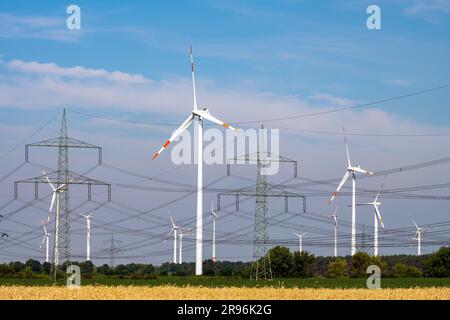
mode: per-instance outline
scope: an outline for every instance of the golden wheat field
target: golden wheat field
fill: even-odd
[[[6,300],[21,299],[31,300],[40,299],[47,300],[51,299],[64,300],[114,300],[118,299],[173,300],[219,299],[228,300],[254,299],[259,300],[301,300],[305,299],[320,300],[392,300],[408,299],[450,300],[450,288],[423,288],[370,290],[366,289],[310,289],[288,288],[241,288],[234,287],[220,288],[163,286],[153,287],[121,286],[83,286],[79,289],[69,289],[65,287],[37,286],[0,286],[0,299]]]

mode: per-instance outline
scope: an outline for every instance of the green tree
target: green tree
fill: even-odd
[[[32,270],[33,273],[38,273],[42,272],[42,266],[41,264],[38,260],[30,259],[26,261],[25,266],[30,266]]]
[[[381,257],[377,256],[378,257],[372,256],[369,261],[369,265],[377,265],[380,269],[382,273],[383,274],[386,270],[388,266],[388,265]]]
[[[80,263],[80,271],[82,275],[92,274],[94,271],[94,264],[89,260],[90,261],[85,261]]]
[[[363,252],[358,252],[352,256],[351,259],[351,264],[350,273],[351,277],[357,278],[366,277],[366,272],[367,268],[371,263],[370,264],[371,259],[369,255],[367,253]]]
[[[271,249],[268,253],[271,261],[271,265],[272,273],[273,277],[279,277],[279,278],[292,276],[294,269],[294,257],[288,248],[280,246],[278,246]]]
[[[397,263],[393,266],[391,276],[397,278],[417,278],[422,276],[422,273],[418,268],[401,263]]]
[[[42,265],[42,270],[44,274],[50,274],[51,270],[51,263],[47,262],[44,262]]]
[[[314,264],[315,259],[314,255],[306,251],[296,251],[294,254],[294,269],[293,276],[302,278],[311,277],[312,275],[312,268]]]
[[[344,278],[348,276],[348,264],[346,260],[339,258],[335,259],[337,260],[331,261],[329,262],[327,268],[327,277],[332,278]]]
[[[441,247],[439,250],[429,256],[423,263],[424,272],[426,277],[442,278],[446,277],[450,277],[450,247]]]

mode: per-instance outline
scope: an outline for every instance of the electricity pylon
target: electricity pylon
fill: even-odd
[[[97,180],[88,178],[69,170],[69,148],[85,148],[98,150],[98,160],[99,166],[102,162],[102,148],[79,140],[68,137],[67,130],[66,110],[64,108],[61,122],[60,135],[59,137],[30,144],[25,145],[25,161],[29,163],[29,147],[55,147],[59,150],[57,171],[51,172],[47,174],[28,179],[17,181],[14,184],[14,195],[17,200],[18,194],[18,184],[30,183],[35,185],[35,198],[38,199],[38,185],[42,183],[47,184],[46,175],[53,185],[58,186],[66,185],[60,189],[59,200],[56,205],[56,215],[55,220],[59,221],[58,232],[54,232],[55,239],[54,243],[52,263],[55,277],[56,277],[56,267],[66,262],[70,262],[71,253],[70,252],[70,226],[69,191],[71,185],[88,185],[88,200],[91,200],[91,188],[93,185],[100,186],[106,186],[108,189],[108,201],[111,201],[111,185]]]
[[[236,211],[239,211],[239,196],[250,196],[256,198],[255,205],[255,219],[254,230],[253,253],[253,258],[250,277],[254,280],[272,280],[272,275],[271,264],[267,246],[269,238],[269,225],[267,216],[268,210],[268,206],[267,201],[268,197],[283,197],[285,200],[285,212],[288,211],[288,197],[302,198],[303,202],[303,211],[306,212],[306,200],[305,196],[292,192],[288,192],[277,186],[273,186],[268,183],[266,171],[270,166],[272,162],[289,162],[294,164],[294,177],[297,178],[297,161],[278,155],[276,159],[273,157],[268,157],[271,153],[266,151],[266,131],[262,125],[258,135],[258,147],[256,155],[250,155],[240,156],[231,160],[235,160],[249,162],[256,162],[257,171],[256,182],[256,190],[250,190],[246,188],[230,192],[218,194],[217,204],[220,211],[220,200],[221,196],[236,196]],[[230,167],[228,164],[227,169],[228,176],[230,173]]]
[[[116,244],[118,244],[122,242],[123,241],[117,240],[114,237],[114,233],[112,230],[111,239],[109,240],[105,240],[104,242],[105,244],[109,244],[109,247],[102,250],[101,251],[101,252],[109,255],[110,264],[108,265],[112,268],[116,267],[115,266],[115,258],[116,254],[121,253],[123,250],[119,248]]]

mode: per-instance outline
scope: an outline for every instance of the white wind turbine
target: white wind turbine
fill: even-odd
[[[299,239],[299,252],[303,252],[303,245],[302,240],[303,236],[304,236],[308,233],[304,233],[300,235],[300,234],[295,233],[295,234]]]
[[[412,220],[412,221],[415,226],[417,230],[416,229],[416,234],[414,240],[417,240],[417,256],[420,256],[421,254],[421,239],[424,232],[424,230],[418,226],[414,220]]]
[[[378,221],[381,225],[384,232],[386,230],[385,229],[380,212],[379,207],[382,203],[378,201],[379,196],[383,187],[383,183],[380,189],[375,198],[373,202],[358,204],[355,206],[373,206],[374,210],[374,256],[378,256],[378,248],[379,250],[378,241]]]
[[[178,263],[181,264],[182,262],[182,252],[183,248],[182,241],[184,236],[190,234],[190,230],[183,231],[180,227],[179,232],[179,242],[180,240],[179,249],[179,258]]]
[[[198,168],[197,181],[197,201],[196,224],[196,266],[195,271],[196,275],[202,275],[203,251],[202,253],[203,245],[203,119],[205,119],[223,126],[228,129],[237,130],[237,129],[211,115],[208,108],[198,109],[197,105],[193,57],[192,52],[192,47],[190,48],[191,68],[193,91],[193,100],[194,108],[189,116],[164,144],[159,151],[154,154],[153,159],[159,156],[160,153],[184,131],[190,126],[194,119],[197,119],[198,134],[197,147],[197,164]]]
[[[338,209],[337,206],[334,212],[331,216],[333,220],[334,226],[334,257],[337,257],[337,227],[338,225],[337,220],[337,216],[336,214]]]
[[[55,234],[55,241],[54,246],[55,248],[54,253],[55,265],[59,265],[59,209],[59,200],[60,194],[64,192],[65,191],[66,183],[62,184],[57,187],[52,183],[46,174],[43,170],[43,175],[51,188],[53,193],[47,221],[47,224],[50,220],[50,219],[55,201],[56,199],[56,203]],[[73,179],[72,178],[69,182],[73,181]]]
[[[212,241],[212,258],[213,262],[216,262],[216,223],[217,213],[215,213],[213,203],[212,201],[211,208],[211,213],[213,221]]]
[[[172,228],[168,235],[172,234],[173,232],[173,263],[177,264],[177,235],[179,228],[180,230],[179,226],[177,226],[174,219],[173,219],[171,215],[170,218],[172,224]]]
[[[46,224],[43,224],[44,232],[44,236],[40,246],[40,249],[42,249],[42,247],[44,244],[45,241],[46,251],[46,261],[48,264],[49,260],[49,237],[51,234],[47,231]]]
[[[84,217],[86,220],[86,261],[90,261],[90,254],[91,250],[90,245],[91,225],[91,218],[97,209],[95,209],[92,211],[87,215],[80,214],[80,216]]]
[[[347,171],[343,177],[335,192],[333,194],[330,200],[330,204],[335,198],[342,187],[346,182],[351,175],[352,179],[352,227],[351,248],[351,255],[353,256],[356,252],[356,173],[359,173],[373,175],[374,173],[370,171],[363,169],[359,166],[352,166],[350,158],[348,145],[346,136],[345,135],[345,129],[343,129],[345,143],[348,163]]]

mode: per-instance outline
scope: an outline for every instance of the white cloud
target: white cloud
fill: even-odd
[[[405,12],[408,16],[412,16],[421,18],[428,22],[434,23],[438,23],[443,21],[442,16],[450,15],[450,2],[446,0],[429,0],[425,1],[421,0],[414,0],[411,5],[406,8]]]
[[[66,16],[64,14],[59,17],[43,16],[26,16],[0,12],[0,38],[14,38],[37,39],[41,39],[59,41],[74,41],[78,40],[83,31],[79,30],[72,32],[66,28],[65,21]]]
[[[347,107],[356,105],[358,102],[354,100],[342,97],[340,97],[325,93],[314,93],[313,95],[309,96],[309,99],[321,101],[335,107]]]
[[[70,67],[61,67],[53,63],[49,63],[27,62],[19,60],[12,60],[6,64],[9,70],[17,71],[22,73],[35,74],[43,76],[47,76],[68,77],[76,79],[92,78],[93,79],[102,79],[115,82],[138,84],[147,83],[150,81],[140,74],[132,74],[116,71],[109,72],[103,69],[93,69],[80,66]]]

